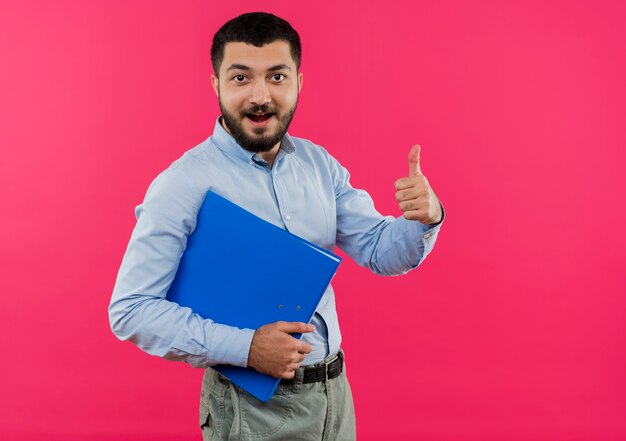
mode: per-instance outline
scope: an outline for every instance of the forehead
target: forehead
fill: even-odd
[[[230,42],[225,45],[224,50],[224,57],[219,70],[224,71],[229,68],[232,64],[239,64],[247,66],[254,70],[264,71],[273,66],[284,64],[291,67],[295,72],[295,63],[291,55],[289,42],[278,40],[259,47],[249,44],[241,42]]]

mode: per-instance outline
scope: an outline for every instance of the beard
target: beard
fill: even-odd
[[[239,116],[226,110],[220,98],[219,103],[222,116],[227,127],[238,144],[244,149],[253,153],[261,153],[270,151],[283,137],[287,131],[295,113],[297,105],[297,100],[293,107],[289,109],[283,114],[277,112],[276,109],[266,105],[254,105],[249,108],[239,112]],[[277,119],[278,126],[273,133],[263,134],[269,129],[261,127],[252,128],[256,136],[249,136],[245,131],[243,124],[243,119],[247,117],[246,115],[257,112],[272,113],[273,117]]]

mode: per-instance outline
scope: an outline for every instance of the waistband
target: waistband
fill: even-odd
[[[282,379],[279,384],[280,385],[284,386],[296,384],[304,384],[330,380],[339,376],[344,371],[343,366],[344,354],[341,348],[337,353],[329,356],[321,362],[305,366],[302,366],[295,371],[295,376],[291,379]]]

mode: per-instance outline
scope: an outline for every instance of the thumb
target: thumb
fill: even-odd
[[[278,322],[278,330],[288,333],[302,333],[311,332],[315,330],[315,326],[311,325],[301,322]]]
[[[411,149],[408,156],[409,164],[409,177],[417,176],[421,176],[422,174],[420,167],[420,145],[414,145]]]

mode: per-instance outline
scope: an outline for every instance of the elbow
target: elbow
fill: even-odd
[[[385,270],[372,270],[372,272],[378,275],[387,277],[391,277],[404,275],[410,271],[412,269],[387,269]]]
[[[173,337],[169,338],[164,335],[165,330],[159,325],[158,318],[161,312],[155,312],[153,307],[155,301],[160,300],[149,296],[137,294],[119,298],[114,298],[109,307],[108,311],[110,328],[114,335],[121,341],[129,341],[137,346],[145,352],[150,354],[168,358],[162,347],[163,342],[170,344]]]
[[[125,340],[124,336],[125,322],[124,318],[125,316],[119,308],[119,306],[116,302],[112,302],[108,308],[108,312],[109,322],[111,330],[116,337],[121,340]]]
[[[116,337],[123,341],[133,338],[133,311],[135,308],[135,304],[128,301],[128,299],[118,299],[112,301],[108,309],[109,322],[111,330]]]
[[[425,255],[412,256],[395,254],[392,259],[377,258],[374,255],[363,264],[373,273],[382,276],[399,276],[404,275],[416,268],[423,262]]]
[[[364,265],[373,273],[380,276],[388,276],[386,277],[404,275],[414,267],[407,268],[403,267],[399,267],[379,265],[377,262],[371,261]]]

